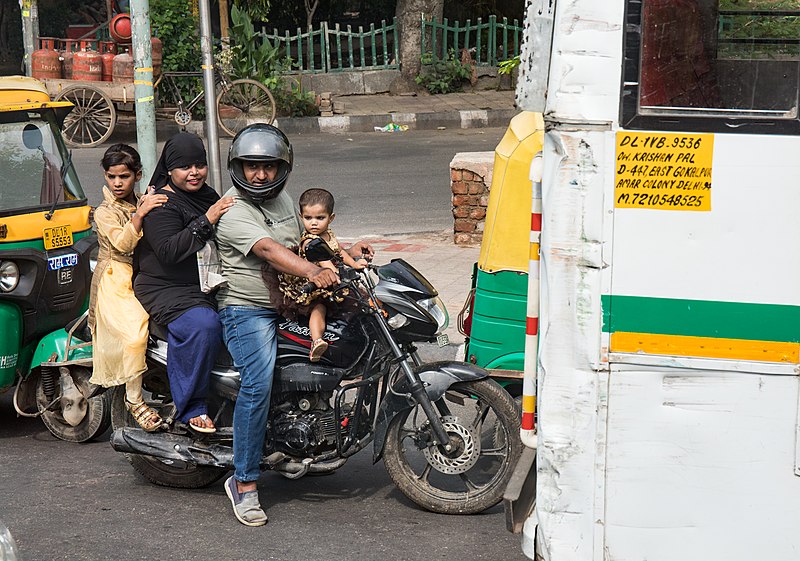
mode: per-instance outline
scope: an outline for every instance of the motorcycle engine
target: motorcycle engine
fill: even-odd
[[[324,404],[326,406],[308,411],[293,409],[289,411],[278,413],[272,420],[272,437],[276,449],[295,456],[313,456],[336,449],[336,427],[333,409]]]

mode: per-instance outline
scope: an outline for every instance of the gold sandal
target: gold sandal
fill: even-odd
[[[141,428],[149,433],[157,430],[165,423],[156,410],[150,407],[143,401],[134,404],[129,402],[126,397],[125,401],[126,409],[130,412],[134,419]]]
[[[314,340],[310,349],[309,358],[310,362],[318,362],[322,356],[329,346],[327,342],[320,338]]]

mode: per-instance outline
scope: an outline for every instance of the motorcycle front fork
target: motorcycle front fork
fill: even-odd
[[[450,438],[445,429],[440,417],[425,390],[424,384],[413,370],[403,351],[394,339],[384,318],[379,312],[375,312],[378,323],[395,357],[399,360],[399,364],[409,384],[410,394],[414,401],[420,405],[428,420],[435,440],[432,444],[440,447],[447,453],[452,451],[453,447],[450,443]],[[414,363],[418,365],[419,357],[413,356]]]

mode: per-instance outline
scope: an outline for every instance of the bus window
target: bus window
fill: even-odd
[[[739,131],[785,133],[800,131],[798,119],[798,84],[800,76],[800,10],[784,9],[797,3],[772,0],[631,0],[628,4],[624,90],[622,109],[623,125],[629,128],[680,128],[723,130],[733,120],[755,125]]]

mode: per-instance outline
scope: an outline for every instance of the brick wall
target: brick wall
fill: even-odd
[[[458,245],[480,244],[482,239],[491,183],[494,158],[494,152],[457,153],[450,165],[450,169],[452,200],[452,211],[454,219],[454,243]]]

